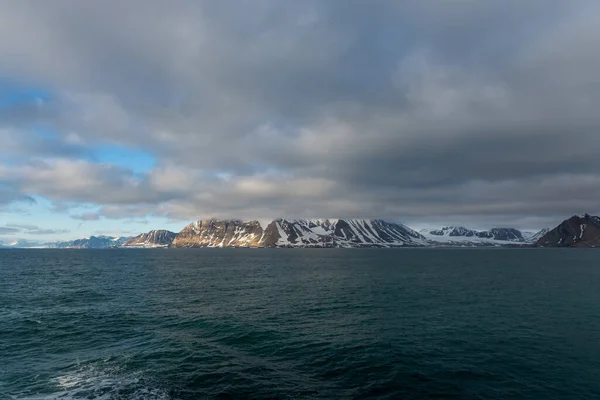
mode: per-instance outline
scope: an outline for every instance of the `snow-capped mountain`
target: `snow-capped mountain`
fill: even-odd
[[[474,237],[478,232],[461,226],[457,227],[449,226],[451,227],[444,227],[440,229],[428,231],[426,230],[421,231],[421,233],[424,233],[438,237],[444,236],[453,237]]]
[[[430,230],[421,230],[420,233],[433,245],[456,246],[476,246],[533,244],[537,239],[543,235],[544,230],[540,232],[525,234],[518,230],[513,228],[493,228],[487,231],[480,231],[474,230],[460,226],[458,227],[449,226],[440,229]]]
[[[540,231],[521,231],[511,228],[498,228],[482,231],[467,228],[463,226],[447,226],[440,229],[426,229],[418,232],[400,223],[389,222],[379,219],[278,219],[268,222],[213,219],[193,222],[177,234],[166,230],[155,230],[132,237],[93,236],[77,240],[42,243],[28,240],[16,240],[12,242],[0,242],[0,248],[66,248],[95,249],[121,247],[151,248],[162,247],[314,247],[322,248],[343,247],[451,247],[535,245],[542,246],[579,246],[594,245],[597,238],[600,246],[600,235],[596,238],[595,229],[600,229],[600,218],[587,215],[575,216],[553,229],[544,229]]]
[[[600,217],[585,214],[580,216],[576,215],[564,221],[555,228],[549,231],[540,238],[536,244],[542,247],[600,247]]]
[[[131,238],[129,237],[122,237],[100,236],[90,236],[92,237],[69,241],[65,241],[52,243],[48,243],[45,247],[54,248],[89,249],[98,249],[116,247],[120,246]]]
[[[402,224],[388,222],[381,220],[357,219],[315,219],[311,220],[277,219],[264,226],[258,221],[222,220],[210,220],[198,221],[188,225],[176,236],[172,243],[172,247],[387,247],[410,246],[427,246],[427,241],[423,236]]]
[[[271,223],[277,230],[279,238],[273,245],[280,247],[386,247],[411,246],[423,246],[427,245],[425,238],[421,235],[403,224],[388,222],[376,219],[299,220],[278,219]]]
[[[0,247],[5,248],[43,248],[48,246],[46,244],[41,242],[22,239],[18,239],[13,241],[9,243],[0,243]]]
[[[149,232],[141,234],[126,241],[121,247],[136,247],[149,248],[166,247],[170,246],[176,235],[176,233],[165,230],[153,230]]]
[[[91,237],[67,241],[45,242],[33,241],[21,239],[13,241],[7,244],[0,242],[0,248],[19,248],[23,249],[40,248],[59,248],[63,249],[72,248],[91,248],[98,249],[122,246],[121,245],[131,238],[129,237],[94,236]]]
[[[535,243],[542,237],[546,234],[552,230],[550,228],[546,228],[539,231],[522,231],[523,236],[527,242],[531,243]]]

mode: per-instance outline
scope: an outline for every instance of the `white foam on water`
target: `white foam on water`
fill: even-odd
[[[58,386],[64,389],[69,389],[80,385],[85,382],[85,378],[84,374],[80,373],[75,373],[73,374],[69,374],[62,376],[57,377],[56,379]]]
[[[171,397],[162,389],[156,385],[141,372],[125,372],[118,366],[105,364],[105,360],[99,362],[82,366],[51,379],[51,383],[56,389],[53,393],[40,396],[20,396],[16,398],[29,400],[72,399],[89,399],[102,400],[126,398],[136,400],[146,399],[151,400],[167,400]]]

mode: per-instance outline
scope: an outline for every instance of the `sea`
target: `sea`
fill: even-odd
[[[596,399],[600,399],[600,250],[591,249],[206,249],[0,250],[0,399]]]

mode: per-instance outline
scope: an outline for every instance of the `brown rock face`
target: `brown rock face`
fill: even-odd
[[[165,230],[153,230],[147,233],[141,234],[129,240],[122,245],[125,247],[164,247],[169,246],[172,242],[176,235],[175,233]]]
[[[205,220],[192,223],[186,226],[175,238],[172,243],[172,247],[262,247],[263,229],[258,221],[252,221],[228,220],[224,221],[216,220]]]
[[[569,219],[564,221],[558,226],[539,239],[536,244],[543,247],[600,247],[600,218],[586,214],[582,216],[574,216]]]
[[[258,221],[250,221],[228,220],[224,221],[214,220],[197,221],[185,227],[175,238],[172,243],[172,247],[327,247],[373,247],[418,246],[426,245],[425,238],[404,225],[391,223],[380,220],[330,220],[326,219],[304,220],[278,219],[273,221],[263,229]]]
[[[272,221],[264,230],[264,236],[261,243],[265,247],[276,247],[277,243],[280,239],[280,235],[276,223],[276,221]]]

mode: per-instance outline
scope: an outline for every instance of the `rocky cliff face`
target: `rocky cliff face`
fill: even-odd
[[[172,243],[172,247],[262,247],[264,240],[265,232],[258,221],[222,220],[204,220],[194,222],[186,226],[181,232],[177,234]]]
[[[536,244],[542,247],[600,247],[600,217],[585,214],[581,216],[574,216],[564,221],[559,225],[547,233],[538,240]]]
[[[258,221],[242,221],[234,220],[220,221],[216,220],[198,221],[188,225],[176,236],[172,243],[172,247],[372,247],[423,246],[428,244],[423,236],[404,225],[378,220],[355,219],[341,220],[320,219],[316,220],[302,220],[278,219],[263,227]]]
[[[488,231],[478,232],[477,237],[491,239],[502,241],[523,242],[525,241],[522,234],[519,230],[512,228],[493,228]]]
[[[123,244],[123,247],[141,247],[145,248],[166,247],[170,246],[174,239],[176,234],[167,230],[153,230],[149,232],[141,234],[135,237],[130,239]]]

